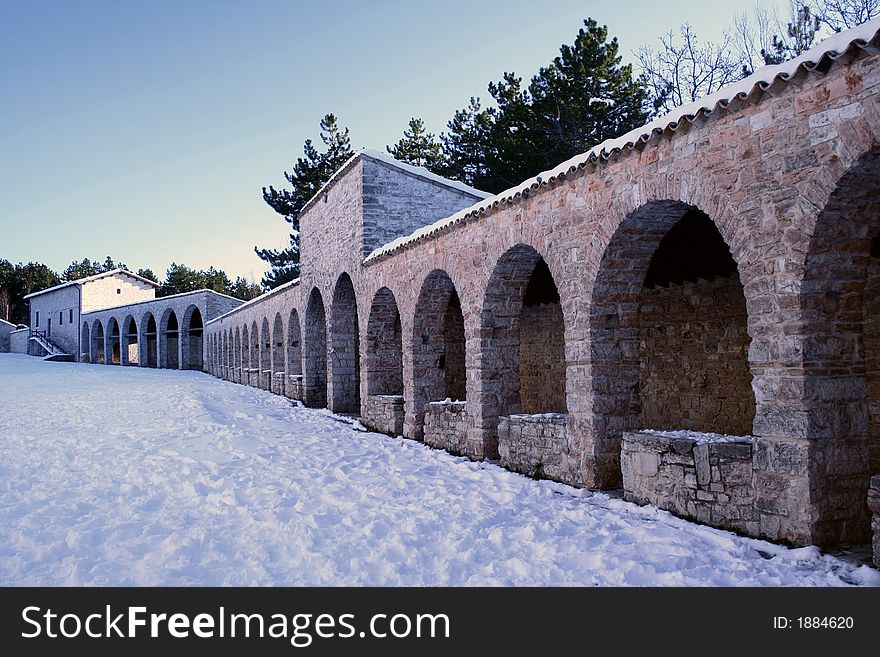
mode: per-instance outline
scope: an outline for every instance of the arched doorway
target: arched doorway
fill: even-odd
[[[307,406],[318,407],[326,406],[327,400],[327,329],[325,309],[321,295],[317,288],[312,288],[306,310],[305,323],[305,342],[304,402]]]
[[[168,308],[163,315],[160,327],[159,348],[160,367],[171,369],[180,369],[180,333],[178,320],[176,314]]]
[[[407,407],[407,415],[404,431],[407,436],[418,439],[425,437],[424,430],[425,414],[427,404],[448,399],[452,402],[465,402],[466,396],[465,342],[464,320],[460,298],[453,282],[445,271],[433,270],[422,283],[413,318],[412,350],[413,376],[412,387],[413,403]],[[460,413],[465,409],[454,409]]]
[[[182,351],[184,361],[183,365],[183,369],[197,370],[203,370],[203,338],[204,328],[202,316],[200,309],[194,305],[190,305],[184,313],[184,323]]]
[[[283,321],[280,313],[276,313],[273,324],[272,337],[272,346],[271,369],[272,374],[271,385],[272,391],[282,395],[285,390],[286,367],[285,360],[285,341]]]
[[[359,332],[356,297],[352,281],[347,272],[339,276],[334,291],[331,309],[329,359],[330,357],[329,408],[337,413],[355,413],[360,411],[360,379]]]
[[[141,324],[143,335],[142,357],[143,361],[140,365],[153,368],[157,368],[159,363],[158,348],[158,337],[157,324],[154,316],[151,312],[147,312],[141,320]]]
[[[107,364],[119,365],[121,362],[121,349],[120,328],[118,322],[115,318],[111,317],[108,321],[106,339],[106,352],[108,361]]]
[[[123,321],[121,337],[121,363],[126,366],[131,365],[138,365],[139,359],[138,329],[134,317],[128,314]]]
[[[267,390],[271,388],[272,362],[272,343],[269,323],[267,318],[263,318],[261,326],[260,343],[259,376],[259,386]]]
[[[105,364],[105,355],[104,332],[103,326],[100,320],[95,320],[91,332],[91,362],[97,364]]]
[[[389,288],[383,286],[374,296],[367,325],[366,342],[366,390],[367,398],[362,412],[364,423],[372,429],[395,435],[403,432],[404,414],[402,333],[401,320],[395,297]]]
[[[644,429],[683,430],[749,436],[755,416],[755,399],[748,359],[749,337],[745,297],[736,262],[712,219],[696,208],[673,200],[646,204],[625,218],[613,235],[601,259],[593,289],[590,324],[594,443],[590,484],[603,487],[619,485],[620,477],[620,442],[623,431]]]

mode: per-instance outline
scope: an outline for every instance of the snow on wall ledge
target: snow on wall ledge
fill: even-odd
[[[880,29],[880,18],[876,18],[856,28],[835,34],[796,58],[779,64],[762,67],[749,76],[714,93],[677,108],[653,121],[616,138],[603,141],[588,151],[494,196],[378,248],[368,255],[363,264],[377,261],[420,241],[431,238],[461,223],[528,196],[534,191],[550,187],[563,180],[569,175],[598,162],[605,161],[624,151],[641,147],[654,136],[677,130],[683,123],[692,123],[719,110],[736,111],[738,103],[757,104],[766,91],[776,84],[785,84],[802,73],[823,72],[833,61],[861,50],[876,51]]]

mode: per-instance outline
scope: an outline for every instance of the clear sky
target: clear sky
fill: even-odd
[[[474,94],[487,99],[486,85],[510,69],[527,78],[552,59],[561,43],[571,43],[584,18],[592,16],[618,37],[628,62],[636,48],[688,20],[702,38],[716,39],[734,16],[754,6],[754,0],[720,2],[474,0],[317,2],[295,1],[50,1],[0,1],[0,257],[15,261],[37,260],[61,270],[74,259],[114,256],[135,269],[148,266],[161,276],[172,261],[200,268],[210,265],[259,280],[265,268],[251,247],[284,245],[288,231],[283,220],[261,201],[262,185],[284,185],[282,171],[290,167],[307,137],[316,138],[320,116],[332,110],[351,131],[353,146],[381,150],[398,139],[410,116],[421,116],[435,133],[443,130],[450,115]]]

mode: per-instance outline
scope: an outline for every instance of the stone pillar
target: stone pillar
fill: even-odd
[[[868,497],[868,505],[872,514],[873,548],[873,559],[874,565],[880,568],[880,474],[872,476]]]

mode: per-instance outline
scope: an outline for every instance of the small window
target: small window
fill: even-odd
[[[51,317],[47,319],[47,337],[51,337],[52,333],[51,332],[52,326],[51,321]]]
[[[63,325],[63,311],[59,311],[59,326],[62,325]]]
[[[36,326],[39,327],[40,325],[40,311],[36,311],[35,322]]]
[[[121,290],[122,289],[118,288],[117,287],[116,292],[119,296],[121,294]]]
[[[73,309],[70,309],[69,312],[69,323],[73,323]]]

